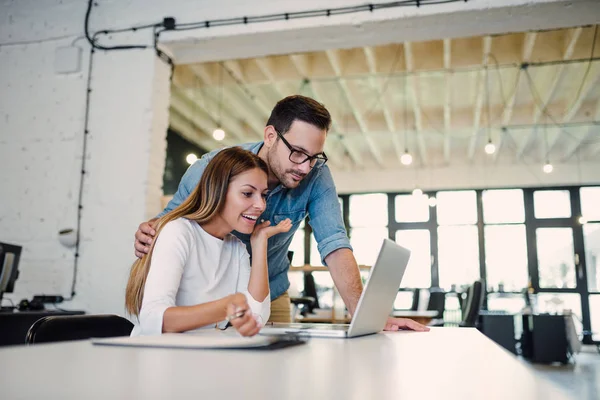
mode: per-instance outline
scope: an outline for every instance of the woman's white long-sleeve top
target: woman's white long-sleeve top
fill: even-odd
[[[166,224],[157,237],[151,259],[151,263],[145,286],[141,311],[131,336],[146,335],[157,335],[162,333],[163,316],[167,308],[177,306],[191,306],[220,299],[237,292],[244,293],[252,311],[262,326],[268,320],[270,313],[270,294],[262,301],[256,301],[248,291],[248,286],[250,275],[250,257],[244,244],[232,234],[228,234],[223,240],[210,235],[197,223],[184,218],[179,218]],[[213,323],[202,328],[215,327]],[[222,321],[218,324],[223,327],[226,323]]]

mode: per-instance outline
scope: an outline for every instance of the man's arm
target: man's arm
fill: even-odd
[[[362,293],[363,287],[358,265],[352,251],[347,248],[341,248],[334,251],[327,256],[325,260],[329,269],[335,285],[351,315],[354,315],[358,301]]]

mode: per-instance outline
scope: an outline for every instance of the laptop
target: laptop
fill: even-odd
[[[274,335],[289,334],[316,337],[351,338],[376,333],[383,330],[391,310],[410,257],[410,250],[403,247],[388,239],[384,239],[376,261],[371,270],[370,275],[358,303],[355,314],[350,324],[320,324],[298,323],[287,324],[277,323],[267,325],[260,331],[260,335]]]

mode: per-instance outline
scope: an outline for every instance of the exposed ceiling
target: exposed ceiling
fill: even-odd
[[[600,61],[589,61],[600,54],[600,42],[595,26],[547,31],[391,44],[382,46],[342,49],[197,64],[177,65],[172,85],[170,125],[188,139],[209,150],[228,145],[261,140],[265,123],[275,103],[286,95],[299,94],[310,96],[325,104],[333,116],[333,125],[325,148],[333,168],[343,170],[397,169],[402,166],[399,158],[407,151],[413,155],[413,165],[432,167],[490,163],[503,164],[598,160],[600,156]],[[212,132],[219,124],[224,128],[227,137],[221,142],[213,139]],[[490,156],[483,151],[490,138],[497,150]]]

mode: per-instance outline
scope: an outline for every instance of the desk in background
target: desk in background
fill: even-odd
[[[32,324],[43,317],[50,316],[81,315],[86,313],[83,311],[66,311],[52,310],[30,311],[15,311],[10,310],[0,312],[0,346],[14,345],[21,344],[25,344],[26,335]]]
[[[569,398],[556,385],[540,376],[534,369],[498,347],[473,328],[434,328],[429,332],[388,332],[350,339],[313,338],[303,345],[272,351],[240,350],[194,350],[95,346],[88,341],[66,342],[36,346],[14,346],[0,349],[0,387],[5,398],[63,398],[86,399],[160,398],[289,399],[461,399],[496,399],[561,400]]]

